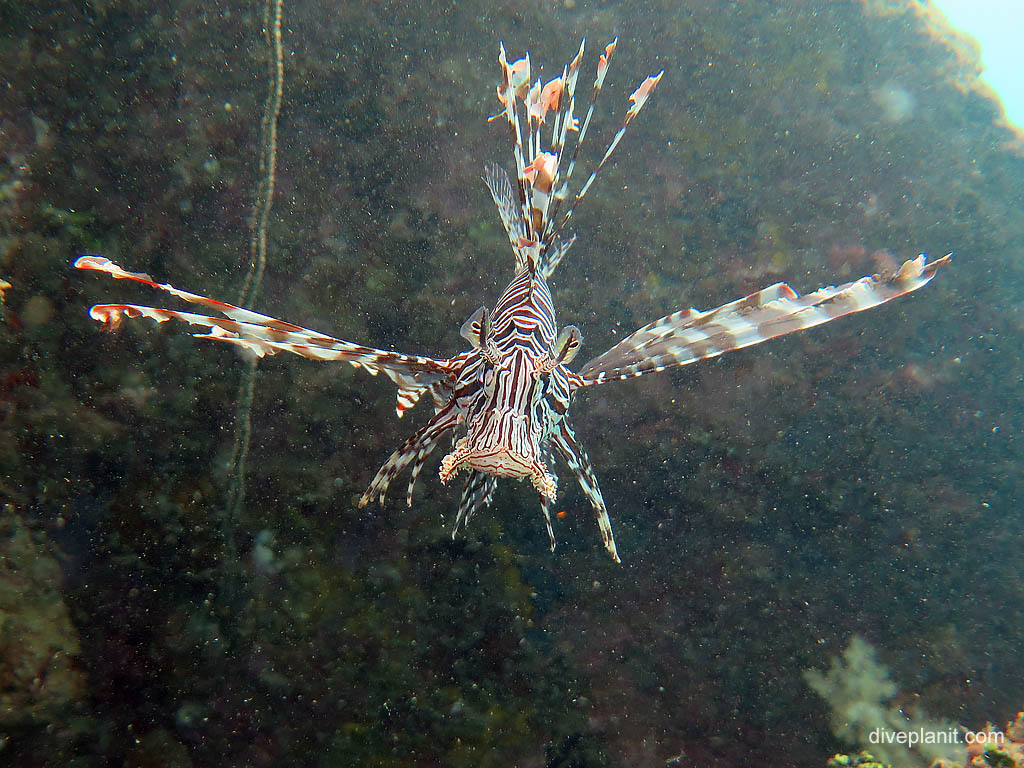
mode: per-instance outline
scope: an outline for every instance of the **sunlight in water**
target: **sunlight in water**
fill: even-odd
[[[1024,26],[1024,4],[1019,0],[934,0],[934,4],[945,14],[953,26],[973,36],[981,45],[984,68],[983,78],[999,95],[1003,102],[1008,118],[1018,126],[1024,127],[1024,81],[1019,76],[1024,60],[1020,45],[1020,31]]]

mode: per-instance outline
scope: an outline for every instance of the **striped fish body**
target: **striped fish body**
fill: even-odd
[[[593,509],[606,550],[619,561],[609,516],[590,460],[574,434],[568,412],[574,390],[685,365],[808,328],[879,305],[924,286],[951,257],[928,263],[923,255],[907,261],[892,274],[870,276],[801,296],[782,282],[712,310],[687,309],[673,312],[644,326],[575,372],[568,367],[581,347],[582,335],[571,325],[558,332],[549,281],[575,239],[562,233],[577,207],[663,75],[650,76],[629,96],[630,106],[602,156],[577,193],[570,193],[570,181],[616,46],[613,40],[600,56],[587,110],[582,121],[576,116],[576,89],[584,46],[552,81],[531,83],[530,56],[508,63],[503,46],[498,57],[502,75],[497,94],[501,109],[491,120],[505,119],[511,137],[515,164],[514,179],[497,166],[486,166],[484,180],[497,207],[515,257],[514,277],[491,311],[481,306],[460,330],[470,349],[447,360],[408,355],[357,344],[154,281],[149,275],[130,272],[100,256],[81,256],[74,266],[145,284],[210,314],[128,304],[100,304],[90,310],[92,317],[113,328],[126,318],[145,317],[158,322],[178,320],[200,328],[197,337],[233,344],[259,356],[285,351],[314,360],[345,362],[374,374],[383,373],[398,387],[398,417],[429,393],[434,415],[389,456],[362,495],[360,506],[385,498],[393,479],[409,469],[406,503],[411,506],[416,480],[441,440],[453,440],[452,450],[441,459],[439,477],[445,484],[461,473],[466,478],[452,536],[493,498],[498,478],[527,479],[538,492],[552,550],[555,540],[550,511],[559,487],[554,467],[558,461],[575,477]]]
[[[555,413],[544,396],[549,393],[552,377],[562,382],[561,391],[566,397],[564,413],[568,405],[565,371],[554,371],[545,365],[551,359],[555,336],[555,316],[548,284],[538,272],[527,268],[518,273],[499,299],[491,319],[483,308],[468,321],[463,334],[474,345],[482,363],[471,371],[478,387],[466,413],[466,433],[442,461],[440,474],[442,482],[448,482],[458,471],[473,470],[500,477],[528,478],[544,497],[554,500],[557,483],[541,458],[542,446],[550,436]]]

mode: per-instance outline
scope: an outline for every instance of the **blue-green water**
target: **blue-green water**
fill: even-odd
[[[356,505],[379,465],[428,416],[425,402],[398,421],[392,383],[349,367],[278,355],[258,365],[243,508],[229,515],[230,466],[245,359],[230,348],[193,339],[181,324],[131,321],[109,334],[87,316],[93,303],[160,301],[143,287],[70,269],[75,256],[93,252],[186,289],[234,302],[247,273],[269,62],[261,3],[43,2],[0,6],[0,278],[7,280],[0,333],[0,760],[12,765],[641,766],[823,765],[833,753],[871,746],[843,732],[802,671],[827,668],[856,635],[868,640],[894,686],[874,682],[876,703],[976,728],[1008,720],[1021,706],[1020,458],[1024,161],[1020,143],[976,81],[977,61],[915,2],[510,3],[332,4],[284,0],[284,89],[265,279],[254,309],[358,343],[444,358],[466,348],[458,329],[481,303],[492,305],[513,272],[508,241],[480,175],[485,161],[512,165],[508,129],[494,115],[499,40],[516,59],[528,49],[546,81],[588,40],[583,93],[605,41],[620,38],[581,168],[592,168],[643,76],[666,74],[571,223],[579,239],[551,284],[560,323],[580,326],[586,361],[646,322],[682,307],[710,308],[780,280],[803,292],[854,279],[923,253],[956,257],[920,292],[818,329],[685,368],[578,393],[572,419],[602,482],[623,564],[605,553],[588,502],[565,470],[553,520],[559,547],[551,554],[535,491],[509,480],[453,542],[458,489],[440,485],[434,458],[407,510],[400,476],[385,507]]]
[[[983,80],[993,89],[1005,108],[1008,120],[1017,126],[1024,126],[1024,85],[1016,75],[1021,62],[1018,39],[1016,32],[1024,16],[1024,8],[1014,0],[985,0],[979,3],[968,0],[940,0],[934,3],[956,29],[974,39],[978,45],[983,69]]]

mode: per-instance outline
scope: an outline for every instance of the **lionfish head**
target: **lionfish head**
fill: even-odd
[[[553,412],[543,399],[550,385],[550,374],[560,363],[568,361],[580,342],[579,332],[572,325],[564,331],[550,351],[536,355],[520,346],[503,355],[490,340],[490,325],[486,310],[482,306],[463,327],[463,333],[482,354],[483,368],[480,396],[482,404],[470,413],[466,435],[459,439],[452,450],[441,462],[440,477],[444,484],[460,471],[473,470],[501,477],[528,478],[543,497],[554,500],[558,483],[541,459],[542,440],[547,433]]]
[[[541,495],[553,499],[556,491],[556,482],[540,457],[546,412],[541,403],[542,382],[534,361],[520,349],[496,366],[488,363],[483,373],[482,392],[482,405],[470,416],[466,435],[457,441],[452,451],[441,461],[440,478],[445,484],[460,470],[474,470],[501,477],[528,478]]]

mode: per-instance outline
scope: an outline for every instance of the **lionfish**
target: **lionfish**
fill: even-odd
[[[451,435],[451,450],[440,460],[440,481],[445,484],[461,473],[467,474],[452,531],[453,538],[481,507],[490,504],[499,477],[528,479],[538,492],[552,551],[556,544],[550,516],[559,484],[553,466],[559,458],[579,483],[594,510],[605,548],[619,562],[608,511],[590,460],[575,434],[567,413],[575,390],[690,364],[871,308],[924,286],[949,256],[927,264],[924,254],[906,262],[893,274],[875,275],[801,296],[782,282],[712,310],[679,310],[645,325],[576,371],[569,369],[583,342],[579,329],[569,324],[558,333],[549,281],[576,238],[565,233],[566,225],[664,73],[647,77],[629,97],[630,106],[599,162],[575,195],[569,187],[617,41],[613,40],[601,54],[583,123],[576,115],[576,88],[585,45],[557,76],[542,86],[540,78],[532,83],[530,55],[510,63],[500,46],[501,81],[496,92],[501,109],[489,120],[504,119],[512,136],[515,180],[496,164],[485,167],[484,180],[497,207],[514,254],[514,276],[492,310],[481,305],[460,328],[469,349],[446,360],[410,355],[359,345],[154,281],[146,274],[128,272],[104,257],[81,256],[74,266],[145,284],[222,317],[130,304],[102,304],[91,307],[91,317],[113,328],[125,317],[146,317],[158,322],[175,319],[204,329],[194,336],[230,343],[263,357],[283,350],[318,361],[345,361],[374,375],[382,373],[398,386],[397,413],[399,417],[428,392],[434,404],[434,416],[388,457],[361,498],[360,508],[377,498],[382,505],[393,478],[410,468],[406,500],[411,507],[416,480],[441,439]]]

